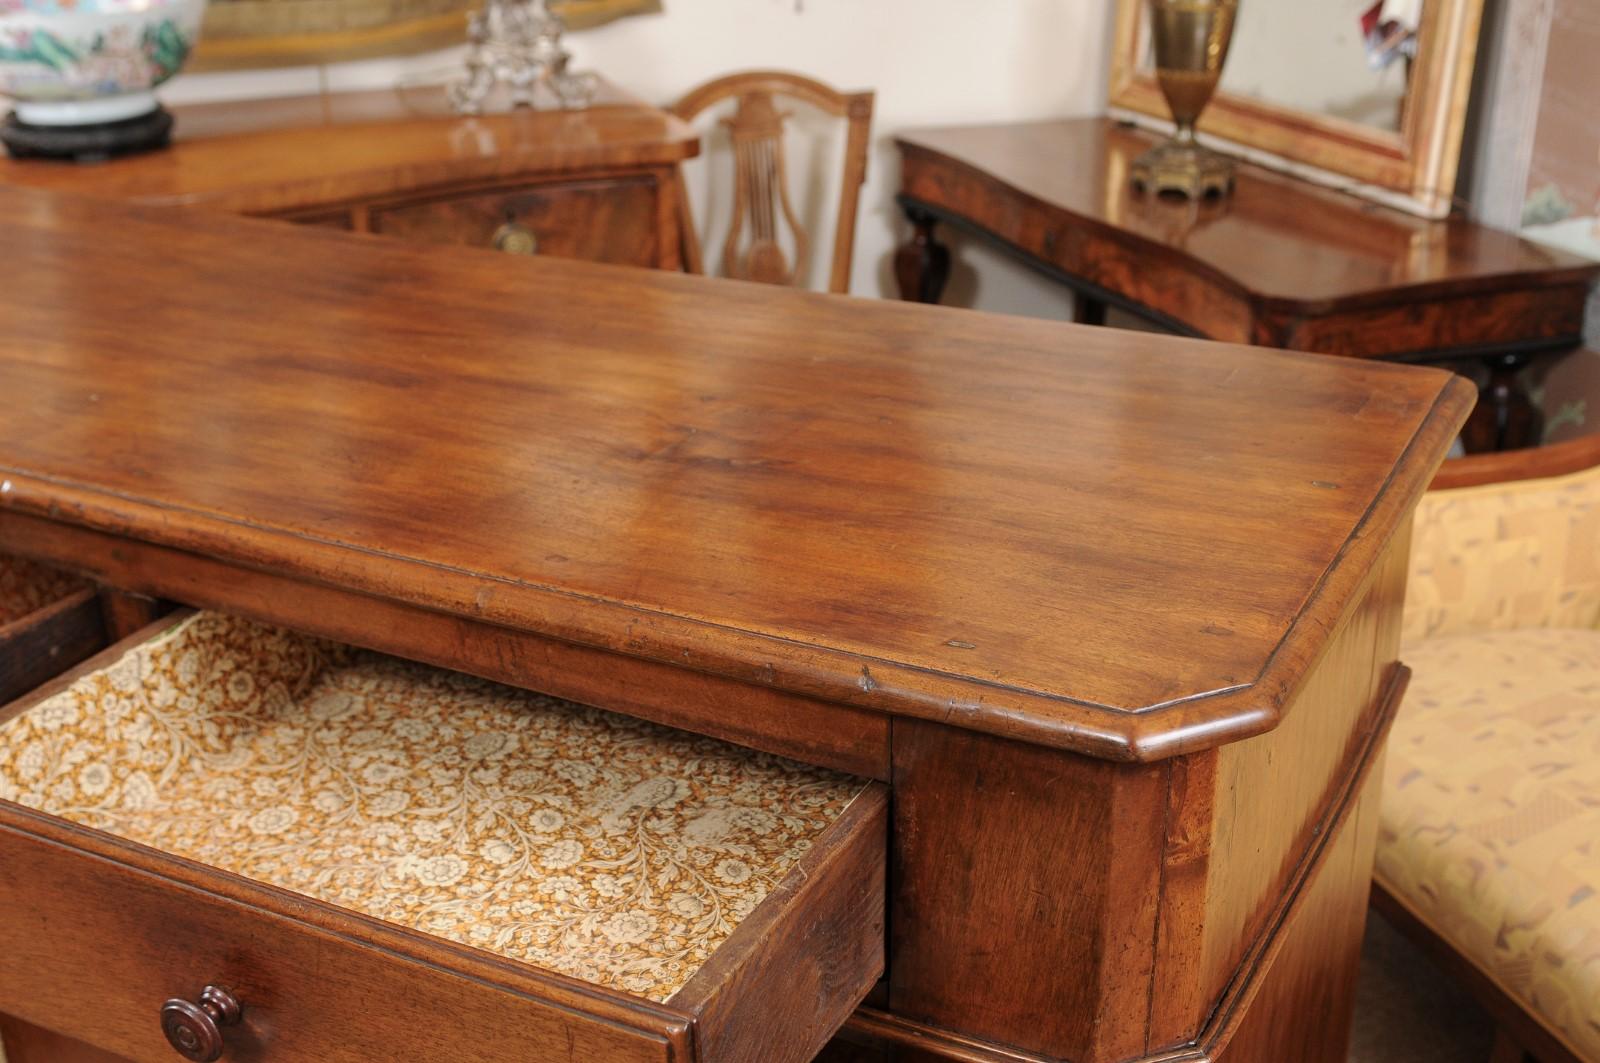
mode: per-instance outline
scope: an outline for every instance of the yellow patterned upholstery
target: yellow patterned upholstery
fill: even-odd
[[[13,622],[87,585],[83,580],[50,568],[17,558],[0,555],[0,626]]]
[[[1416,674],[1389,743],[1376,876],[1429,926],[1585,1058],[1600,1061],[1600,632],[1569,629],[1536,629],[1433,638],[1407,648],[1407,659]]]
[[[1469,632],[1546,627],[1594,628],[1600,620],[1600,466],[1567,476],[1430,492],[1417,509],[1404,623],[1404,641]]]
[[[1401,652],[1415,674],[1389,743],[1375,877],[1427,925],[1582,1058],[1600,1063],[1600,630],[1600,468],[1566,476],[1434,492],[1425,497],[1417,515]]]
[[[0,797],[170,852],[461,943],[658,1001],[670,1000],[862,790],[858,780],[584,707],[203,612],[0,727]]]

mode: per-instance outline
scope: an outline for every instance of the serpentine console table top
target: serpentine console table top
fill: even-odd
[[[1239,164],[1235,192],[1221,200],[1191,201],[1148,195],[1130,187],[1130,163],[1160,139],[1155,134],[1102,117],[908,131],[895,138],[903,160],[902,201],[910,211],[970,225],[1057,272],[1071,285],[1185,331],[1213,338],[1356,356],[1423,356],[1573,346],[1580,342],[1586,292],[1600,265],[1455,216],[1432,222],[1248,163]]]
[[[1267,730],[1430,477],[1471,403],[1471,387],[1437,370],[1278,353],[1162,337],[596,266],[426,249],[219,215],[174,212],[11,189],[0,191],[0,241],[8,250],[0,355],[0,543],[18,544],[38,522],[101,533],[290,580],[306,595],[319,586],[864,710],[933,720],[1118,759],[1153,759]],[[227,607],[260,614],[272,605],[241,588]],[[347,628],[313,633],[367,642]]]

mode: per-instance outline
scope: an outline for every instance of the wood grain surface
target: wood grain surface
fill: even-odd
[[[916,716],[1120,759],[1152,759],[1270,729],[1371,566],[1426,485],[1471,403],[1471,388],[1444,373],[631,271],[441,251],[221,216],[187,215],[11,189],[0,194],[0,233],[13,274],[1,297],[0,386],[13,411],[0,427],[0,508],[549,637],[890,714]]]
[[[172,148],[91,167],[0,156],[0,184],[100,196],[151,205],[200,205],[238,213],[276,214],[415,191],[425,186],[541,175],[671,166],[698,153],[698,138],[686,124],[605,84],[593,108],[580,111],[545,109],[462,117],[451,111],[443,89],[434,86],[193,105],[176,109],[176,141]]]

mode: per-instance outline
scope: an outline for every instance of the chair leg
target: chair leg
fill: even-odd
[[[1530,1058],[1519,1042],[1517,1042],[1505,1028],[1497,1026],[1495,1039],[1488,1063],[1523,1063]]]

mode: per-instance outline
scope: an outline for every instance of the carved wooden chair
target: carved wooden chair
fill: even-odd
[[[872,92],[842,93],[810,78],[778,71],[755,71],[725,76],[693,90],[667,109],[690,124],[711,108],[730,100],[738,100],[732,116],[723,119],[732,140],[734,165],[732,217],[722,251],[721,274],[731,278],[787,285],[803,284],[813,240],[798,216],[789,188],[785,144],[786,125],[790,116],[779,107],[779,98],[797,100],[848,122],[828,290],[840,294],[849,288],[860,189],[865,180],[874,96]],[[688,192],[680,172],[678,190],[684,260],[690,272],[705,273],[699,234],[695,227]]]

